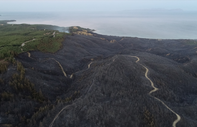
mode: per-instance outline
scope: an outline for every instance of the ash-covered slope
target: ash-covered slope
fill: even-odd
[[[19,55],[16,59],[22,63],[26,70],[25,77],[35,84],[36,91],[42,90],[43,95],[49,100],[44,105],[52,105],[52,108],[48,108],[42,112],[38,112],[37,115],[30,117],[30,121],[22,125],[33,127],[48,127],[60,127],[64,126],[73,127],[91,127],[89,126],[102,127],[104,126],[109,127],[119,126],[138,127],[167,127],[175,125],[177,127],[197,127],[197,115],[196,111],[197,107],[197,64],[196,45],[188,45],[192,40],[167,40],[145,39],[124,37],[126,38],[93,34],[93,36],[86,36],[80,35],[68,36],[63,43],[62,49],[53,54],[47,53],[43,53],[36,51]],[[11,66],[3,77],[8,80],[11,75],[16,71],[16,67]],[[150,94],[154,88],[151,83],[159,89]],[[9,105],[5,102],[4,106]],[[179,115],[181,119],[177,119]]]
[[[73,82],[74,88],[81,91],[81,96],[71,103],[72,104],[66,105],[60,104],[62,108],[57,107],[62,110],[56,119],[49,119],[55,122],[50,125],[55,127],[62,126],[117,126],[156,126],[154,127],[172,126],[173,122],[177,119],[176,115],[165,107],[161,102],[154,98],[154,96],[158,98],[175,112],[182,117],[176,126],[196,126],[195,113],[191,113],[196,109],[196,101],[195,103],[197,89],[196,87],[196,79],[181,71],[176,63],[170,60],[164,59],[163,60],[154,55],[141,53],[136,53],[132,55],[139,56],[140,60],[139,63],[134,62],[138,59],[130,57],[130,55],[117,55],[111,58],[106,59],[100,64],[96,62],[91,69],[86,71],[93,71],[85,78],[79,82]],[[159,90],[149,95],[149,91],[153,90],[149,82],[145,77],[146,70],[139,64],[145,65],[150,71],[148,75]],[[155,70],[151,67],[156,64],[159,69]]]

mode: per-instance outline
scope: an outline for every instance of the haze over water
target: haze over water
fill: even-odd
[[[154,9],[152,10],[138,10],[128,11],[106,12],[66,12],[64,13],[52,12],[5,12],[0,14],[0,20],[18,20],[13,23],[19,24],[23,23],[32,24],[48,24],[61,26],[65,27],[74,26],[79,26],[96,30],[95,32],[100,34],[120,36],[138,37],[143,38],[166,39],[197,39],[197,12],[193,11],[171,10]]]

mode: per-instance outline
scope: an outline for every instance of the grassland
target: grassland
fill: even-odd
[[[0,21],[0,23],[3,23],[0,26],[0,59],[7,59],[14,56],[14,55],[33,50],[39,50],[43,52],[48,52],[53,53],[57,51],[61,47],[61,43],[66,35],[69,35],[63,32],[60,32],[56,30],[51,30],[56,26],[44,25],[40,25],[16,24],[8,24],[4,22],[6,21]],[[29,42],[23,46],[21,45],[25,42]],[[53,35],[55,32],[55,36]]]

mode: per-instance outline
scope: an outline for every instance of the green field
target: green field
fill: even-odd
[[[43,52],[47,52],[54,53],[59,50],[62,44],[61,43],[64,39],[66,35],[70,35],[68,33],[60,32],[56,30],[52,30],[57,26],[43,25],[38,25],[18,24],[8,24],[4,22],[6,21],[0,21],[0,60],[7,58],[13,57],[15,55],[20,53],[34,50],[38,50]],[[23,46],[21,45],[25,42],[28,42]],[[53,34],[55,31],[55,36],[53,36]]]

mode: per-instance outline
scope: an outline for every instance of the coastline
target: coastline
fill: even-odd
[[[142,39],[157,40],[159,41],[164,40],[168,41],[166,40],[192,40],[197,41],[197,37],[196,39],[194,38],[156,38],[152,37],[151,39],[151,37],[135,36],[124,35],[120,35],[106,34],[108,33],[103,34],[103,32],[100,32],[100,30],[93,29],[89,28],[85,28],[81,26],[66,26],[68,27],[61,26],[50,24],[38,24],[24,23],[18,24],[17,21],[18,20],[0,20],[0,24],[2,25],[9,24],[13,24],[11,25],[15,24],[20,25],[22,24],[31,25],[37,25],[41,26],[41,29],[57,30],[60,32],[71,33],[73,32],[70,32],[70,28],[75,27],[77,27],[81,29],[82,30],[87,30],[88,32],[89,33],[102,35],[107,36],[121,37],[126,38],[137,38]]]
[[[76,26],[80,26],[86,28],[91,28],[96,30],[96,33],[110,36],[117,36],[136,37],[140,38],[161,39],[197,39],[196,36],[196,23],[192,22],[197,20],[193,19],[192,19],[186,22],[186,21],[180,19],[169,21],[164,19],[164,21],[160,19],[155,19],[155,21],[144,18],[145,19],[135,19],[128,17],[129,18],[121,17],[97,17],[93,18],[87,17],[80,17],[76,19],[75,17],[69,17],[69,15],[64,15],[60,17],[52,15],[48,15],[46,16],[42,14],[38,15],[39,18],[38,18],[32,14],[32,17],[28,18],[27,15],[22,13],[17,17],[15,15],[11,16],[1,16],[0,20],[1,19],[15,19],[18,21],[8,24],[23,24],[21,23],[30,24],[43,24],[59,26],[64,27]]]

